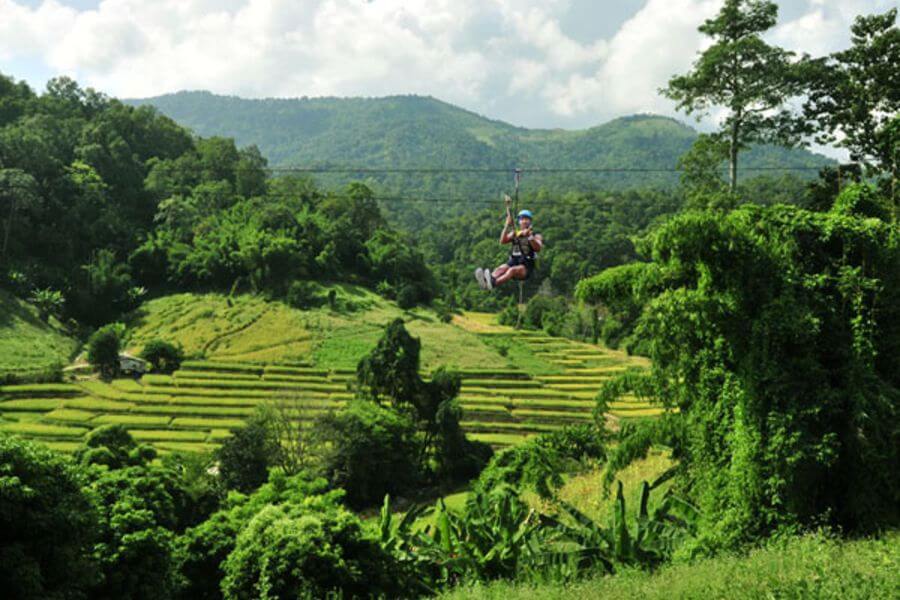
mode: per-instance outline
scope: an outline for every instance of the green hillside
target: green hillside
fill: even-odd
[[[39,318],[38,311],[33,307],[0,289],[0,378],[10,373],[22,376],[45,371],[53,366],[64,366],[77,348],[77,342],[66,334],[54,318],[47,324]]]
[[[511,168],[515,167],[568,168],[673,168],[698,134],[683,123],[666,117],[641,115],[622,118],[585,130],[560,130],[526,129],[484,117],[430,97],[406,96],[371,98],[248,99],[196,91],[128,101],[136,105],[149,104],[202,136],[222,135],[234,138],[239,145],[256,144],[273,166],[348,165],[375,168]],[[373,176],[373,180],[392,190],[492,193],[509,188],[508,178],[500,174],[428,174]],[[565,186],[566,190],[602,187],[677,183],[677,173],[529,174],[530,185],[552,188]],[[753,149],[741,158],[745,167],[810,167],[831,162],[823,157],[800,150],[767,147]],[[325,183],[337,183],[341,178],[319,176]]]
[[[60,450],[72,450],[93,427],[114,422],[125,425],[137,439],[155,444],[160,451],[205,450],[216,446],[262,403],[289,398],[302,406],[302,420],[309,420],[347,402],[352,397],[356,363],[373,348],[388,321],[403,317],[409,331],[422,341],[422,367],[426,374],[443,364],[458,369],[463,378],[460,400],[465,412],[463,427],[476,438],[498,447],[514,444],[536,434],[592,419],[593,400],[603,381],[627,368],[645,366],[647,361],[593,345],[495,325],[491,314],[466,313],[445,324],[428,308],[402,312],[396,305],[361,288],[342,285],[336,297],[340,312],[327,308],[300,310],[252,296],[227,297],[216,294],[182,294],[151,300],[131,315],[129,349],[136,353],[152,337],[181,343],[190,357],[174,375],[146,375],[139,380],[121,379],[106,383],[88,379],[65,384],[0,386],[0,430],[41,440]],[[659,414],[659,408],[631,397],[610,406],[614,418],[623,419]]]

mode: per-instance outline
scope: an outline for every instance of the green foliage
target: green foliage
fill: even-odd
[[[534,490],[543,498],[550,498],[563,483],[563,474],[580,468],[583,462],[605,459],[605,433],[591,425],[567,426],[556,432],[544,434],[497,453],[481,473],[475,485],[475,489],[487,491],[502,485],[509,485],[522,490]]]
[[[896,583],[896,573],[900,563],[900,534],[895,531],[874,539],[847,540],[821,532],[799,537],[782,538],[747,553],[725,553],[714,558],[673,563],[648,572],[643,569],[622,569],[613,577],[595,575],[581,582],[497,582],[489,585],[465,584],[440,597],[444,600],[586,600],[595,598],[665,600],[672,598],[726,597],[741,600],[751,600],[763,597],[805,597],[832,600],[864,600],[886,596]]]
[[[712,39],[712,44],[701,53],[690,73],[672,78],[662,93],[678,103],[678,108],[687,112],[705,114],[714,106],[723,106],[727,112],[718,136],[727,141],[730,167],[730,192],[736,192],[738,151],[748,144],[778,140],[790,140],[789,129],[777,116],[772,116],[788,99],[801,93],[797,78],[793,76],[791,61],[793,54],[763,41],[762,34],[776,25],[778,5],[768,0],[726,0],[718,14],[701,25],[698,30]]]
[[[95,540],[96,514],[88,496],[82,488],[84,473],[69,461],[39,445],[0,434],[0,559],[3,565],[0,576],[4,597],[62,599],[83,597],[94,582],[95,572],[90,550]]]
[[[427,471],[429,457],[433,463],[435,474],[443,480],[463,479],[476,475],[490,457],[490,449],[485,445],[467,440],[460,426],[462,408],[455,400],[461,389],[461,378],[457,373],[440,368],[433,373],[430,381],[423,381],[419,373],[420,341],[409,334],[401,320],[397,319],[388,325],[383,336],[370,354],[360,361],[357,369],[358,395],[378,402],[388,398],[396,410],[409,413],[423,435],[417,463],[421,472]]]
[[[171,598],[180,585],[174,553],[176,536],[188,523],[189,501],[176,476],[169,471],[150,466],[132,466],[119,469],[97,472],[89,487],[99,518],[99,538],[94,548],[94,554],[103,580],[92,590],[91,597],[111,600],[118,598]]]
[[[327,482],[322,479],[311,479],[305,474],[289,477],[274,471],[271,479],[251,495],[231,494],[225,506],[201,524],[188,530],[181,539],[178,554],[181,573],[186,581],[181,597],[209,600],[224,597],[231,598],[284,597],[285,586],[295,586],[292,593],[317,597],[331,590],[337,590],[349,595],[362,593],[359,586],[368,585],[372,593],[398,594],[404,581],[397,577],[391,560],[363,534],[359,520],[340,505],[341,491],[326,492]]]
[[[292,307],[300,309],[308,309],[320,306],[325,302],[320,293],[320,288],[315,282],[303,280],[297,280],[292,283],[288,289],[286,301]]]
[[[804,61],[803,66],[803,80],[807,88],[807,97],[804,104],[801,131],[806,134],[812,134],[818,143],[834,143],[849,150],[853,160],[862,162],[873,168],[876,173],[896,176],[900,130],[897,114],[900,109],[900,82],[893,65],[900,61],[900,31],[896,24],[897,8],[893,8],[882,14],[864,15],[857,16],[851,28],[851,47],[814,60]]]
[[[350,402],[344,410],[327,414],[316,421],[314,434],[321,448],[319,468],[333,486],[345,490],[347,502],[353,507],[360,508],[375,504],[387,494],[405,494],[411,491],[420,478],[419,448],[414,421],[406,414],[366,401]]]
[[[92,334],[88,341],[87,359],[100,373],[104,378],[111,379],[119,372],[119,365],[120,339],[119,334],[114,326],[104,326]]]
[[[892,208],[887,198],[880,194],[871,184],[854,184],[845,187],[837,197],[831,210],[835,213],[864,218],[875,218],[890,223],[892,216]]]
[[[50,315],[58,316],[64,303],[63,295],[60,291],[47,288],[48,289],[34,290],[31,295],[30,300],[33,305],[38,308],[39,314],[42,320],[48,322]]]
[[[374,541],[365,537],[359,518],[342,507],[321,503],[317,505],[296,505],[266,506],[253,517],[237,537],[235,547],[222,566],[226,576],[222,581],[223,596],[227,599],[278,599],[290,596],[319,598],[330,592],[338,592],[349,597],[384,594],[394,590],[399,582],[391,578],[391,560]]]
[[[82,446],[75,452],[74,457],[76,461],[83,465],[104,465],[110,469],[119,469],[131,466],[144,466],[156,457],[156,451],[150,446],[137,444],[124,426],[114,424],[99,427],[90,432],[87,436]]]
[[[897,371],[900,241],[896,228],[880,220],[859,218],[843,212],[813,213],[789,206],[747,207],[725,214],[687,213],[662,226],[651,239],[653,261],[660,273],[659,286],[646,299],[637,327],[648,340],[653,369],[650,377],[629,374],[611,383],[610,394],[601,395],[601,404],[626,391],[650,397],[680,411],[669,418],[681,421],[682,484],[688,486],[702,513],[701,543],[714,547],[728,546],[779,530],[830,523],[850,531],[868,531],[897,521],[896,499],[900,483],[896,471],[898,386]]]
[[[154,339],[146,343],[143,348],[140,355],[143,359],[149,362],[152,367],[153,372],[166,374],[170,374],[179,369],[184,358],[184,351],[180,344],[174,344],[165,340]]]
[[[216,452],[221,480],[226,489],[250,493],[268,480],[268,468],[274,463],[278,450],[279,441],[274,437],[272,428],[265,413],[257,411],[243,427],[233,430],[231,437],[227,438]]]
[[[660,272],[653,263],[636,262],[605,270],[596,276],[580,281],[576,289],[576,295],[581,301],[603,305],[604,313],[600,335],[604,343],[611,348],[623,347],[631,351],[645,352],[645,341],[635,334],[635,326],[646,301],[660,285]]]

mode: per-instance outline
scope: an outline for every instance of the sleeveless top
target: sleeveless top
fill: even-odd
[[[511,250],[510,252],[511,256],[524,256],[524,258],[532,260],[535,258],[535,252],[527,238],[521,237],[514,237],[511,241]],[[535,233],[534,235],[539,235]]]

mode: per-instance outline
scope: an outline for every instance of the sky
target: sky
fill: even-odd
[[[65,0],[0,0],[0,71],[42,90],[49,77],[64,75],[116,97],[145,97],[187,89],[250,97],[430,95],[484,115],[522,126],[546,128],[584,128],[633,113],[654,113],[694,120],[676,113],[674,104],[657,93],[671,75],[686,72],[705,42],[696,27],[720,8],[722,0]],[[900,0],[781,0],[779,23],[766,38],[788,49],[820,55],[849,45],[849,28],[855,15],[883,11],[900,4]],[[698,124],[702,130],[714,126],[715,114]]]

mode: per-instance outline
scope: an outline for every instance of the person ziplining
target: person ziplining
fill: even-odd
[[[500,244],[511,244],[510,254],[506,263],[499,266],[492,272],[488,269],[478,267],[474,273],[481,289],[490,290],[512,279],[523,281],[527,280],[533,272],[537,253],[543,249],[544,243],[541,234],[533,232],[533,213],[528,210],[522,210],[517,213],[516,218],[518,229],[515,228],[511,209],[512,199],[506,195],[506,221],[500,237]]]

